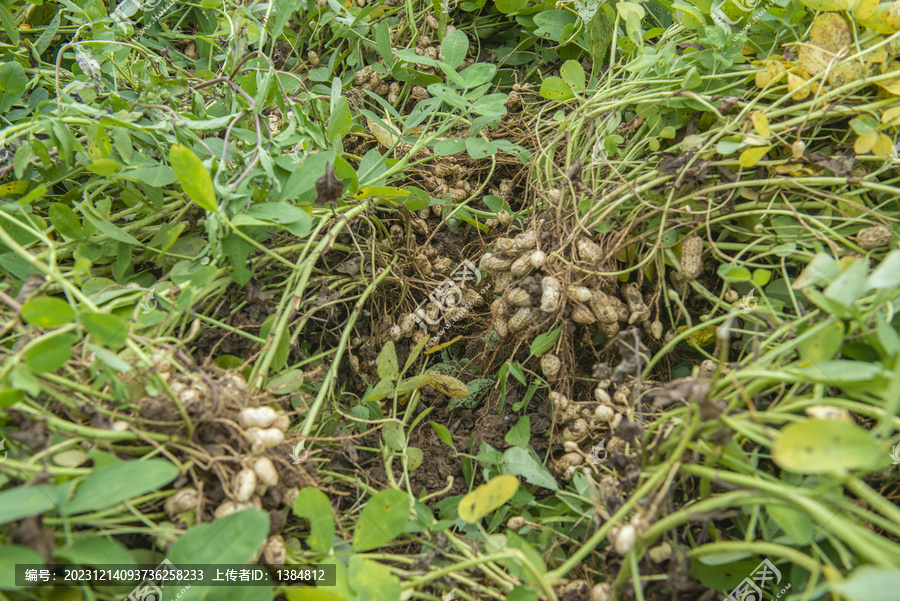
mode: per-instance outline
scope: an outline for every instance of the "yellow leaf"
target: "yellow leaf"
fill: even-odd
[[[777,83],[783,78],[785,71],[785,64],[779,60],[763,60],[762,65],[765,69],[756,70],[755,81],[757,87],[764,88],[769,85]]]
[[[462,339],[462,336],[460,335],[449,341],[437,345],[425,351],[423,355],[428,355],[439,351],[457,342]]]
[[[443,394],[455,398],[466,398],[469,394],[467,387],[464,383],[451,376],[434,372],[428,372],[425,374],[428,378],[428,384]]]
[[[861,0],[835,0],[841,7],[841,9],[851,13],[856,11],[860,4]]]
[[[878,33],[885,34],[893,34],[900,29],[900,1],[879,3],[869,17],[863,17],[859,18],[858,23],[867,27]]]
[[[519,485],[518,479],[511,475],[498,475],[486,483],[481,485],[466,495],[460,500],[458,508],[458,515],[464,521],[472,524],[476,523],[484,517],[511,499],[515,494]]]
[[[873,148],[877,140],[878,132],[871,132],[866,134],[859,136],[854,143],[854,150],[856,154],[866,154]]]
[[[800,101],[808,97],[811,91],[808,85],[804,87],[808,80],[788,71],[788,90],[793,93],[792,97],[793,100]]]
[[[864,58],[867,63],[876,64],[881,64],[887,61],[889,56],[886,48],[883,44],[884,40],[883,36],[879,36],[863,46],[867,49],[867,51]],[[882,44],[877,50],[871,50],[872,46]]]
[[[739,158],[739,164],[745,168],[750,168],[757,164],[771,148],[771,146],[766,146],[762,147],[753,148],[743,151]]]
[[[853,15],[855,19],[860,20],[868,19],[873,16],[879,4],[879,0],[861,0],[858,5]]]
[[[889,137],[882,133],[878,133],[876,141],[872,149],[872,154],[882,159],[886,159],[894,149],[893,141]]]
[[[814,11],[837,11],[842,9],[841,5],[834,0],[801,0],[802,4]]]
[[[771,170],[776,173],[782,175],[790,175],[796,177],[811,177],[817,175],[815,171],[798,163],[788,163],[786,164],[773,166]]]
[[[835,86],[839,86],[862,78],[864,74],[864,66],[858,61],[852,61],[837,58],[843,51],[850,48],[853,38],[849,27],[844,19],[838,13],[822,13],[814,20],[810,30],[810,42],[801,46],[799,54],[799,64],[811,76],[827,71],[828,82]]]
[[[700,347],[706,347],[716,342],[717,326],[711,325],[689,335],[686,340],[690,345]],[[679,326],[676,330],[680,333],[682,333],[688,329],[687,326]]]
[[[876,84],[883,89],[891,94],[896,96],[900,95],[900,78],[893,78],[895,79],[877,81]]]
[[[767,118],[761,111],[754,111],[750,116],[755,131],[762,137],[769,138],[771,134]]]
[[[889,125],[896,126],[900,125],[900,107],[893,107],[888,109],[883,112],[881,117],[881,121],[883,125]]]

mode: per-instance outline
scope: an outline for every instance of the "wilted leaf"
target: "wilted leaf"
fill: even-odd
[[[428,378],[429,384],[439,392],[448,396],[455,398],[466,398],[469,394],[468,389],[464,383],[451,376],[430,371],[425,374]]]
[[[326,163],[325,174],[315,182],[316,196],[315,203],[321,206],[334,205],[344,192],[344,185],[336,176],[333,167],[330,163]]]

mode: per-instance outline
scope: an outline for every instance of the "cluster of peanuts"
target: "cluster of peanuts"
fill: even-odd
[[[423,186],[433,197],[440,197],[448,193],[453,202],[460,202],[466,199],[481,185],[477,182],[473,184],[467,176],[472,175],[459,163],[454,161],[452,156],[436,160],[430,174],[425,172],[421,175],[423,182]],[[427,214],[426,209],[420,209],[420,215]],[[438,207],[441,205],[433,205]]]
[[[287,413],[264,406],[256,408],[245,408],[241,410],[239,420],[246,440],[250,447],[250,453],[243,457],[241,470],[235,474],[225,492],[228,498],[213,511],[214,518],[219,519],[243,509],[262,509],[261,498],[269,488],[279,484],[279,475],[274,463],[265,453],[281,446],[290,423]],[[174,522],[182,515],[199,507],[200,493],[196,488],[188,486],[180,489],[167,498],[164,506],[169,519]],[[285,541],[281,535],[273,534],[257,552],[252,562],[261,560],[268,565],[284,565],[286,557]],[[286,507],[291,507],[299,491],[296,487],[287,489],[282,501]],[[226,374],[223,378],[239,381],[246,391],[246,383],[238,376]],[[170,385],[176,394],[185,392],[177,381]]]
[[[650,320],[651,312],[642,295],[638,284],[630,283],[621,288],[620,293],[624,300],[601,289],[602,284],[609,290],[612,286],[609,278],[589,277],[575,284],[563,283],[563,279],[554,273],[557,268],[555,257],[549,257],[540,247],[544,241],[553,238],[544,219],[537,219],[527,230],[511,238],[503,237],[496,240],[494,246],[495,252],[486,254],[481,260],[481,268],[494,275],[496,291],[503,291],[503,297],[494,301],[491,307],[494,331],[502,338],[525,331],[539,323],[552,323],[555,316],[564,311],[566,316],[577,324],[597,328],[610,339],[620,331],[620,324],[639,324],[657,340],[662,337],[663,327],[659,320]],[[574,241],[578,261],[597,266],[604,256],[601,247],[585,236]],[[551,383],[558,378],[560,361],[552,352],[542,355],[541,366],[545,376]],[[508,221],[509,217],[501,212],[499,218],[501,222]]]
[[[554,407],[557,422],[563,429],[561,434],[565,454],[551,463],[551,471],[567,481],[572,479],[577,471],[581,470],[584,474],[600,473],[599,467],[591,453],[597,441],[609,440],[603,450],[607,453],[617,455],[633,454],[637,451],[633,446],[629,448],[627,442],[614,434],[625,419],[633,390],[627,382],[616,385],[612,397],[609,392],[612,385],[611,380],[600,380],[594,390],[594,400],[589,402],[577,402],[556,391],[551,392],[550,397]]]
[[[372,92],[388,100],[391,105],[395,105],[399,97],[401,89],[401,84],[388,75],[383,78],[373,69],[371,65],[367,65],[353,75],[353,84],[358,87]],[[428,92],[422,86],[415,86],[412,91],[412,96],[416,101],[429,98]]]

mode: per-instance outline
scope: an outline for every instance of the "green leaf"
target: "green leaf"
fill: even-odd
[[[45,563],[42,557],[29,547],[7,543],[0,548],[0,590],[14,591],[29,588],[31,586],[21,587],[15,585],[15,568],[16,564],[25,564],[44,565]]]
[[[572,91],[579,92],[584,91],[587,78],[584,69],[578,61],[572,60],[567,60],[560,69],[560,76],[571,89]]]
[[[390,542],[403,532],[409,517],[409,498],[406,494],[396,490],[389,489],[381,492],[370,500],[363,509],[357,521],[353,537],[353,549],[358,552],[363,552],[378,548]]]
[[[518,447],[513,447],[504,452],[501,467],[502,473],[520,476],[530,483],[552,490],[558,490],[558,485],[549,470],[541,464],[531,451]]]
[[[178,468],[165,459],[150,459],[145,461],[123,461],[95,469],[79,486],[73,498],[63,506],[63,512],[67,515],[97,511],[115,506],[124,501],[161,488],[174,480],[178,475]]]
[[[891,289],[900,288],[900,250],[894,250],[886,255],[878,267],[872,272],[867,281],[866,290],[879,289]]]
[[[49,218],[55,229],[62,235],[75,240],[85,240],[85,235],[80,220],[75,212],[67,205],[60,203],[52,203],[49,209]]]
[[[35,52],[39,56],[43,54],[49,47],[59,28],[61,12],[56,12],[53,18],[34,45]]]
[[[869,565],[864,565],[857,568],[843,581],[830,585],[831,590],[844,597],[849,601],[894,601],[897,597],[897,592],[900,587],[900,569]]]
[[[530,438],[530,419],[527,415],[521,417],[513,428],[508,431],[505,437],[506,443],[512,446],[528,449]]]
[[[71,487],[71,482],[62,485],[50,486],[43,485],[33,486],[20,486],[0,492],[0,524],[4,524],[54,510],[62,503]]]
[[[351,555],[348,564],[348,581],[350,586],[356,594],[358,599],[363,599],[367,601],[399,601],[401,593],[401,584],[399,579],[391,574],[390,570],[385,566],[377,562]]]
[[[518,12],[525,8],[528,4],[528,0],[495,0],[495,5],[498,11],[504,14],[509,14]]]
[[[136,246],[141,244],[138,240],[117,226],[111,223],[107,220],[94,214],[91,209],[82,203],[80,207],[87,221],[101,232],[114,240]]]
[[[864,291],[868,274],[867,262],[863,260],[854,260],[823,292],[825,297],[847,308],[851,307],[856,300]]]
[[[497,70],[495,65],[484,63],[475,63],[465,69],[461,74],[466,83],[466,87],[470,89],[481,85],[490,81],[494,76]]]
[[[163,187],[173,184],[177,179],[174,171],[171,167],[164,165],[155,165],[151,166],[145,166],[134,169],[119,175],[123,177],[135,178],[153,187]]]
[[[535,356],[539,356],[547,352],[552,349],[559,337],[561,332],[561,326],[555,329],[537,336],[532,342],[530,350],[531,354]]]
[[[806,513],[789,507],[775,503],[768,503],[765,505],[766,511],[779,527],[795,544],[803,546],[810,544],[814,533],[812,520]]]
[[[403,424],[395,421],[391,421],[384,424],[382,428],[382,437],[386,446],[394,451],[400,451],[406,446],[406,437]]]
[[[92,161],[92,163],[86,166],[86,169],[92,173],[107,177],[121,169],[122,165],[113,159],[103,158],[97,158]]]
[[[750,281],[752,276],[750,271],[746,268],[728,264],[720,264],[717,270],[717,274],[725,281],[731,283],[740,283]]]
[[[428,423],[430,423],[437,435],[440,440],[456,451],[455,447],[453,443],[452,436],[448,428],[442,425],[432,421]]]
[[[398,394],[403,394],[420,388],[428,384],[428,377],[425,375],[418,375],[402,380],[397,387]]]
[[[26,391],[13,388],[4,388],[0,387],[0,409],[14,405],[23,399]]]
[[[782,469],[801,474],[837,474],[842,475],[854,470],[873,471],[887,460],[878,442],[873,439],[868,431],[857,425],[835,420],[806,419],[800,422],[794,422],[782,428],[772,447],[772,456],[775,463]]]
[[[191,200],[205,210],[216,213],[218,210],[213,183],[209,173],[199,158],[187,147],[176,143],[171,149],[169,157],[172,168],[182,188]]]
[[[509,365],[509,371],[524,387],[527,383],[524,372],[521,366],[516,362],[510,362]]]
[[[82,312],[80,316],[80,320],[83,326],[96,342],[101,346],[118,347],[126,344],[128,331],[126,321],[116,315],[102,313]]]
[[[424,459],[424,452],[419,448],[410,446],[406,448],[405,453],[407,457],[407,467],[409,471],[414,471],[420,467]]]
[[[816,334],[805,339],[797,345],[799,356],[802,362],[815,364],[833,359],[841,348],[844,338],[844,327],[843,322],[836,320],[826,325],[819,326]]]
[[[472,158],[477,159],[484,158],[495,155],[498,149],[495,144],[477,137],[468,137],[465,142],[467,152]]]
[[[214,523],[206,523],[194,526],[179,536],[169,551],[167,559],[177,566],[184,564],[244,564],[249,562],[267,539],[269,527],[269,518],[266,512],[255,509],[247,509],[217,519]]]
[[[30,347],[25,357],[26,363],[30,369],[36,373],[45,373],[54,371],[66,363],[72,354],[72,348],[78,340],[78,336],[72,332],[64,332],[44,339]]]
[[[393,392],[395,383],[390,380],[380,380],[372,390],[364,397],[363,401],[380,401]]]
[[[757,286],[762,287],[766,286],[771,279],[772,272],[766,269],[757,269],[753,271],[752,277],[753,281]]]
[[[27,323],[45,329],[58,327],[73,322],[75,318],[75,312],[65,301],[50,297],[37,297],[26,302],[21,309],[21,317]]]
[[[5,5],[0,4],[0,23],[3,29],[13,46],[19,45],[20,37],[17,30],[18,26],[14,18]],[[2,112],[6,112],[4,108]]]
[[[566,100],[574,97],[574,94],[570,86],[562,79],[558,77],[549,77],[541,82],[540,93],[544,98],[551,100]]]
[[[457,69],[464,60],[468,50],[469,44],[468,38],[462,30],[456,29],[445,37],[442,42],[440,47],[440,51],[443,61],[452,69]]]
[[[127,548],[121,543],[116,540],[104,536],[92,535],[77,540],[68,546],[57,549],[54,553],[54,557],[61,558],[73,564],[78,565],[96,566],[114,564],[122,566],[134,566],[136,562]]]
[[[399,378],[399,366],[394,343],[392,340],[388,340],[379,355],[377,361],[377,370],[379,375],[382,379],[394,381]]]
[[[466,150],[466,143],[465,139],[459,138],[450,138],[436,142],[433,146],[434,154],[437,156],[447,156],[459,153]]]
[[[826,286],[836,279],[840,274],[840,267],[837,261],[830,256],[824,253],[818,253],[795,280],[792,284],[792,289],[799,290],[809,286]]]
[[[308,519],[310,523],[310,534],[307,538],[307,543],[313,550],[322,555],[327,555],[331,548],[335,530],[333,511],[328,496],[316,488],[306,487],[301,490],[295,500],[293,507],[293,513],[299,517]]]

